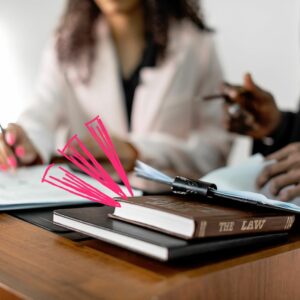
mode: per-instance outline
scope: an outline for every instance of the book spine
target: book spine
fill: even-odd
[[[257,217],[238,219],[231,220],[233,219],[221,220],[222,221],[202,220],[196,223],[196,229],[193,237],[214,237],[219,236],[234,235],[256,233],[277,232],[286,231],[290,229],[294,223],[296,217],[291,215],[292,216]]]

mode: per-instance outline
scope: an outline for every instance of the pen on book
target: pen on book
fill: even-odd
[[[12,157],[8,157],[8,161],[10,166],[14,168],[16,168],[19,164],[20,166],[20,162],[18,158],[15,154],[15,151],[13,147],[7,142],[6,137],[6,131],[2,126],[0,123],[0,130],[2,134],[3,138],[3,141],[5,145],[6,146],[10,149],[13,154],[13,156]]]

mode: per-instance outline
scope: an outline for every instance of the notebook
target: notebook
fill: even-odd
[[[53,207],[94,203],[85,199],[84,199],[45,183],[41,183],[41,179],[47,166],[43,165],[41,166],[36,166],[17,169],[15,173],[5,172],[0,172],[0,211],[49,207]],[[88,176],[83,174],[75,174],[88,183],[112,197],[116,197],[117,196],[110,190],[102,186],[99,182]],[[134,190],[134,195],[140,195],[142,194],[139,190]],[[61,165],[66,169],[70,170],[68,165]],[[127,193],[127,189],[122,186],[121,187],[123,191]],[[55,177],[55,169],[53,169],[53,174]]]
[[[95,238],[162,261],[172,260],[190,256],[197,256],[218,251],[220,252],[232,249],[236,250],[242,248],[250,249],[252,247],[260,247],[281,241],[285,241],[287,237],[287,233],[279,233],[267,234],[234,238],[210,239],[191,241],[184,240],[134,225],[109,218],[107,215],[113,212],[113,208],[104,206],[102,207],[91,207],[55,210],[53,220],[56,224]]]

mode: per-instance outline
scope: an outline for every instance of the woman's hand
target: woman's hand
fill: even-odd
[[[281,118],[281,113],[278,109],[272,95],[268,92],[263,90],[254,83],[250,74],[246,74],[244,77],[244,82],[243,86],[236,86],[228,84],[224,84],[222,88],[222,93],[226,95],[227,102],[224,106],[225,116],[225,128],[230,131],[250,136],[256,139],[260,139],[269,135],[279,126]],[[241,110],[233,113],[232,108],[234,104],[238,104]]]
[[[41,160],[37,151],[27,136],[24,130],[18,125],[14,123],[9,124],[5,131],[5,138],[1,133],[0,138],[0,168],[3,172],[9,169],[14,169],[21,165],[22,166],[31,165],[36,161]]]
[[[280,200],[285,201],[292,200],[300,195],[300,143],[292,143],[280,150],[272,154],[267,157],[268,160],[276,160],[275,163],[268,166],[262,171],[257,180],[257,184],[259,188],[263,187],[268,181],[270,184],[270,192],[275,196],[279,195]],[[292,186],[289,188],[284,190],[287,186]]]
[[[138,152],[134,146],[130,143],[123,140],[115,136],[111,136],[111,139],[115,149],[126,171],[130,171],[133,170],[136,161],[138,157]],[[108,159],[105,154],[99,146],[92,137],[87,137],[83,139],[82,140],[82,141],[86,147],[97,160],[106,162]]]

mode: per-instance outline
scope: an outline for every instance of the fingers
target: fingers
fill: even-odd
[[[0,143],[0,169],[3,171],[5,171],[11,168],[14,169],[17,167],[17,162],[13,152],[12,151],[5,143],[3,140],[2,136],[1,138]]]
[[[223,82],[222,87],[221,86],[222,93],[228,96],[230,100],[230,102],[238,102],[239,98],[239,91],[241,87],[237,86],[234,86],[228,83]]]
[[[21,159],[25,157],[27,152],[25,151],[25,147],[21,145],[17,145],[19,146],[16,146],[15,151],[16,156]]]
[[[15,169],[18,164],[27,165],[33,162],[37,158],[38,154],[23,130],[19,125],[15,124],[9,124],[5,131],[5,142],[2,135],[0,137],[0,168],[4,171],[10,169],[10,168]]]
[[[243,86],[234,85],[224,82],[221,88],[223,93],[225,94],[234,102],[242,103],[248,100],[249,100],[249,92],[257,92],[257,87],[252,78],[250,73],[246,73],[244,76],[243,81]]]
[[[241,107],[242,110],[249,113],[253,115],[253,119],[256,111],[253,108],[256,102],[256,98],[254,88],[253,91],[248,90],[244,87],[238,86],[234,86],[227,83],[223,84],[222,94],[226,95],[225,96],[225,99],[227,103],[232,105],[237,104]],[[249,82],[247,86],[250,86]]]
[[[294,143],[289,145],[283,149],[269,156],[268,159],[275,159],[278,161],[273,164],[266,167],[259,176],[257,180],[257,184],[260,188],[268,182],[270,183],[269,188],[270,192],[275,196],[279,194],[279,198],[284,201],[287,201],[293,199],[293,197],[300,195],[298,194],[300,187],[300,143]],[[294,187],[290,186],[294,185]]]
[[[251,91],[255,91],[257,88],[256,84],[254,82],[250,73],[246,73],[244,76],[243,83],[245,84],[243,84],[245,89]]]
[[[255,97],[253,96],[251,91],[254,91],[256,87],[252,79],[250,74],[246,74],[244,78],[244,86],[234,86],[227,83],[223,83],[223,94],[227,95],[229,100],[226,104],[225,109],[225,120],[227,120],[225,127],[229,130],[240,134],[244,134],[256,137],[256,132],[259,125],[256,120],[256,112],[252,106],[255,101]]]
[[[237,109],[237,104],[230,105],[225,103],[224,106],[224,126],[227,130],[241,134],[246,134],[255,137],[254,134],[258,129],[259,125],[256,121],[253,115],[245,110],[240,108],[239,105]]]
[[[297,186],[291,187],[285,190],[280,193],[279,197],[281,201],[290,201],[300,196],[300,184],[295,185]]]
[[[221,92],[225,95],[225,99],[228,104],[231,104],[236,103],[240,105],[244,108],[247,104],[253,97],[250,91],[249,91],[244,88],[245,87],[232,85],[224,82],[221,88]]]
[[[267,160],[275,160],[280,161],[285,159],[291,155],[293,153],[300,153],[300,143],[292,143],[280,150],[266,157]]]
[[[22,131],[20,127],[16,124],[12,123],[10,123],[5,130],[5,135],[6,141],[10,146],[14,146],[20,139],[22,136]]]
[[[257,184],[259,188],[263,187],[271,178],[280,174],[288,172],[292,167],[295,162],[292,160],[285,160],[267,166],[265,167],[257,179]]]
[[[105,153],[102,150],[99,146],[97,142],[91,137],[87,136],[82,138],[81,139],[84,146],[83,147],[79,144],[75,143],[72,143],[72,147],[67,148],[66,154],[70,155],[74,155],[74,153],[76,153],[84,157],[84,158],[88,158],[90,153],[94,157],[98,160],[106,159]],[[89,153],[86,153],[85,148]]]
[[[12,132],[6,132],[5,139],[8,145],[12,146],[14,145],[16,141],[16,137],[14,133]]]
[[[244,76],[243,81],[243,87],[247,90],[254,93],[266,93],[266,91],[264,90],[254,82],[251,74],[250,73],[246,73]]]
[[[14,149],[14,152],[18,159],[21,163],[23,166],[23,164],[26,165],[31,164],[37,158],[37,154],[35,150],[30,143],[25,142],[22,144],[17,144]]]
[[[19,161],[22,165],[29,165],[35,161],[36,161],[39,156],[39,155],[37,151],[33,145],[23,129],[17,124],[9,124],[8,127],[9,132],[10,132],[15,135],[15,139],[16,141],[14,145],[13,146],[14,152]]]
[[[300,171],[298,170],[296,171],[291,171],[278,176],[277,176],[270,181],[270,187],[269,189],[271,193],[275,196],[276,196],[285,188],[291,185],[298,185],[300,181]]]
[[[14,144],[16,140],[16,136],[14,132],[9,131],[5,131],[5,135],[4,137],[2,133],[0,136],[0,168],[3,172],[9,169],[15,169],[17,166],[17,161],[15,157],[13,152],[10,147]]]

